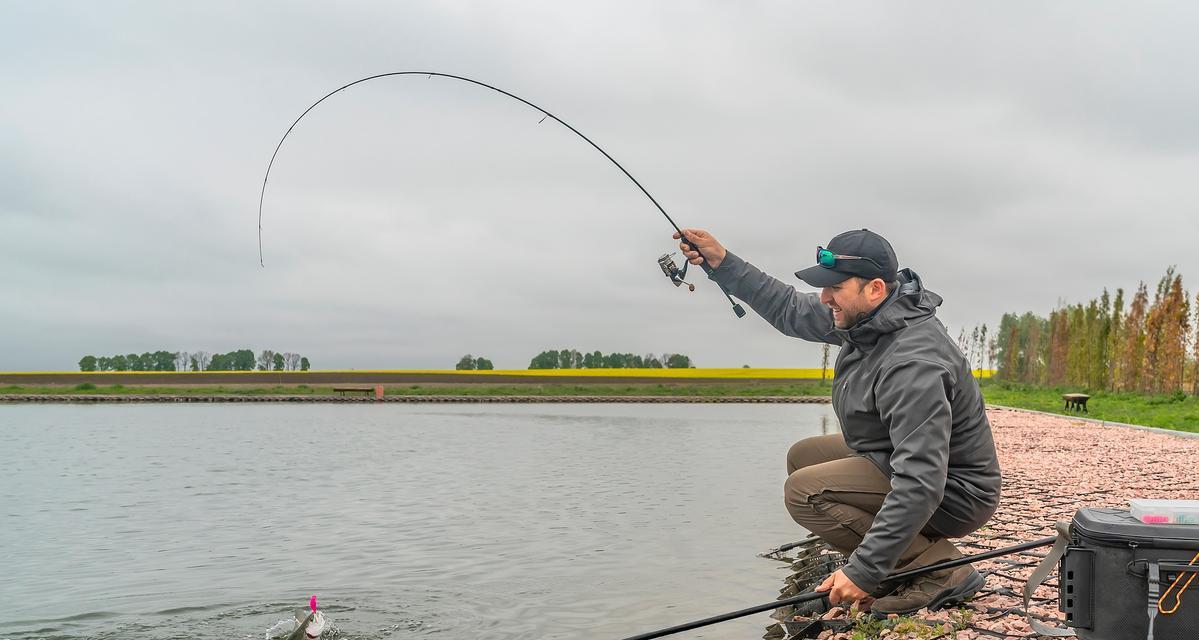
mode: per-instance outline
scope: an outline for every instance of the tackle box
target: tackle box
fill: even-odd
[[[1069,525],[1069,540],[1059,566],[1059,609],[1066,614],[1066,624],[1074,628],[1078,638],[1098,640],[1191,639],[1199,637],[1199,580],[1183,589],[1199,571],[1199,526],[1142,522],[1128,509],[1083,508],[1077,511]]]

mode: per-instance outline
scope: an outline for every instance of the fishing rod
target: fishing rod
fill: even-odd
[[[759,605],[626,638],[623,640],[649,640],[738,618],[757,613],[827,597],[827,592],[811,592],[777,600]],[[938,563],[890,575],[885,581],[905,580],[930,572],[958,567],[963,565],[1042,547],[1053,545],[1058,538],[1054,536],[1015,545]]]
[[[398,76],[424,76],[428,78],[439,77],[462,81],[491,90],[518,101],[540,112],[543,116],[539,123],[548,118],[557,122],[581,138],[598,151],[631,180],[662,214],[679,235],[681,243],[698,252],[698,248],[687,240],[682,230],[660,204],[636,178],[600,146],[569,124],[540,106],[507,91],[471,78],[438,72],[416,71],[401,71],[378,74],[359,79],[344,85],[330,92],[305,109],[286,131],[274,150],[264,176],[258,210],[258,234],[260,265],[264,267],[262,243],[262,214],[265,192],[271,170],[284,141],[300,121],[318,105],[335,94],[355,85],[380,78]],[[686,284],[691,292],[695,285],[685,282],[688,262],[684,256],[682,270],[675,265],[671,254],[665,254],[657,260],[660,268],[676,287]],[[730,302],[737,317],[743,317],[745,312],[724,287],[717,282],[718,287]],[[708,275],[714,270],[700,252],[701,267]]]

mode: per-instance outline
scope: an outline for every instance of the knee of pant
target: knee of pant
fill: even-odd
[[[788,451],[787,458],[788,472],[792,473],[797,470],[817,464],[824,461],[818,454],[815,447],[808,438],[793,444]]]
[[[801,469],[790,474],[784,484],[784,498],[789,509],[807,510],[811,508],[812,496],[819,491],[814,485],[811,474],[807,474]]]

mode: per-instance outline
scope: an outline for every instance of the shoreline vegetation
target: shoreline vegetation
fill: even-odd
[[[153,384],[129,383],[129,374],[88,374],[89,382],[76,382],[76,374],[0,374],[0,396],[209,396],[290,396],[299,398],[337,395],[335,387],[371,387],[390,376],[403,377],[405,382],[383,382],[386,396],[534,397],[555,398],[567,396],[704,398],[727,397],[828,397],[831,392],[831,371],[822,382],[820,369],[758,369],[606,370],[487,371],[467,373],[470,381],[462,382],[464,372],[407,371],[369,372],[314,372],[289,374],[256,381],[252,372],[233,376],[233,382],[192,383],[194,372],[171,373],[171,383],[159,383],[159,372]],[[1093,419],[1199,433],[1199,398],[1185,393],[1159,394],[1093,391],[1086,415],[1064,410],[1061,394],[1080,389],[1061,387],[1042,387],[983,378],[982,389],[987,404],[1035,410],[1067,416],[1085,416]],[[302,382],[307,377],[323,374],[337,373],[336,382]],[[121,383],[112,379],[120,375]]]

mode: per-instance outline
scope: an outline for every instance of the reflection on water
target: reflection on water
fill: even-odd
[[[754,554],[802,536],[781,505],[784,456],[792,441],[836,429],[827,405],[548,405],[0,406],[0,539],[6,579],[0,582],[0,638],[258,638],[316,593],[342,637],[618,638],[773,599],[782,579],[781,567]],[[758,637],[767,620],[762,616],[711,628],[706,638]]]

